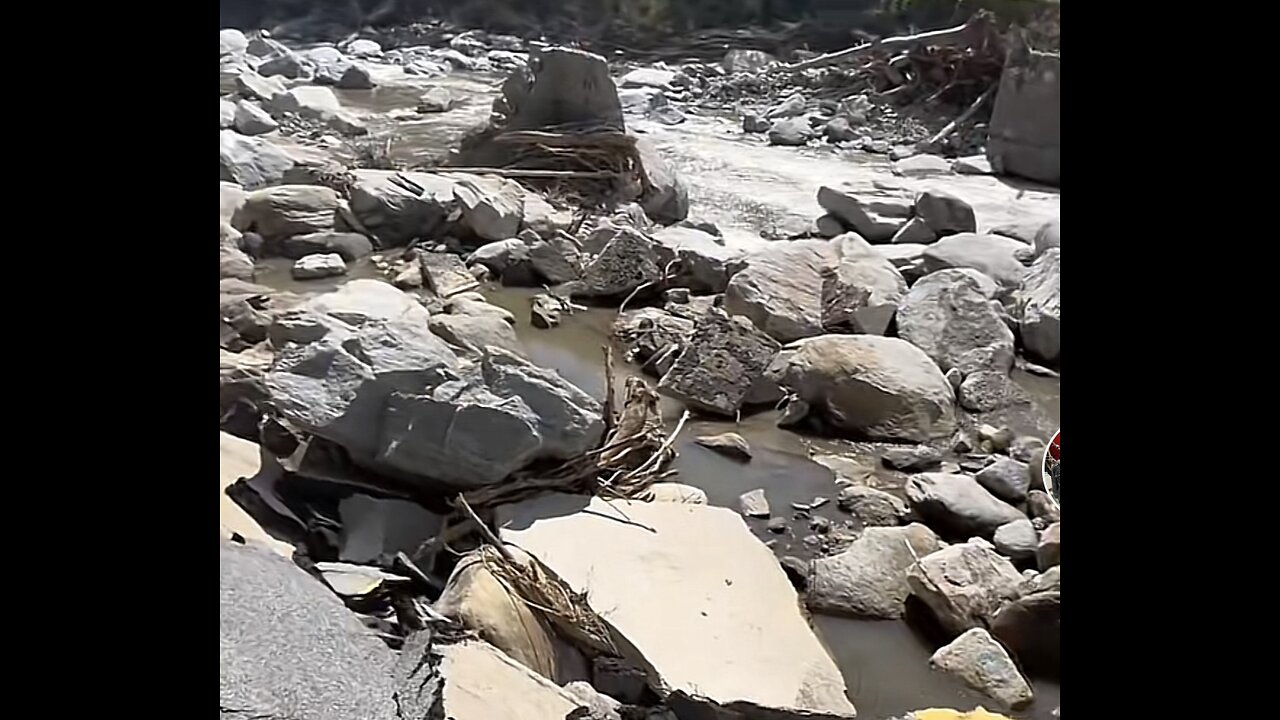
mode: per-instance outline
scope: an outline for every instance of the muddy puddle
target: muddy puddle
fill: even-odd
[[[893,177],[885,159],[809,149],[767,147],[745,138],[723,119],[703,116],[674,127],[627,118],[632,129],[651,138],[680,171],[690,186],[692,218],[716,222],[729,240],[755,244],[761,237],[802,228],[822,213],[815,200],[817,187],[827,183],[867,194],[907,197],[927,181]],[[780,556],[813,557],[811,516],[824,517],[837,529],[849,520],[834,503],[838,490],[832,471],[810,460],[812,454],[842,454],[874,467],[876,445],[805,437],[776,428],[776,412],[768,411],[743,417],[739,423],[693,418],[678,440],[677,481],[703,488],[712,504],[736,509],[740,494],[762,487],[775,514],[789,518],[788,532],[773,535],[762,520],[747,519],[754,532]],[[929,706],[971,709],[983,700],[929,667],[928,658],[936,646],[903,621],[867,621],[815,615],[814,624],[841,669],[861,718],[886,718]],[[414,79],[368,91],[341,91],[342,102],[369,116],[375,139],[391,139],[392,157],[413,164],[437,158],[473,126],[487,119],[499,77],[458,75],[432,80]],[[482,289],[490,301],[511,311],[517,319],[517,334],[528,356],[599,398],[604,392],[603,352],[616,311],[598,307],[566,317],[560,327],[540,331],[529,324],[529,300],[537,291],[490,286]],[[1057,193],[1028,191],[989,177],[947,177],[946,188],[975,205],[981,226],[988,227],[1020,215],[1057,213]],[[1036,411],[1011,423],[1019,429],[1039,429],[1046,438],[1060,420],[1060,381],[1016,372],[1015,380],[1035,398]],[[368,259],[353,265],[347,277],[298,282],[290,278],[288,260],[260,263],[258,283],[300,294],[326,292],[355,277],[381,277]],[[736,462],[692,443],[697,436],[733,430],[748,440],[755,456],[750,463]],[[460,100],[459,109],[430,116],[411,113],[424,86],[447,84]],[[1059,683],[1032,679],[1037,700],[1030,709],[1010,715],[1021,720],[1048,720],[1059,703]],[[900,493],[905,476],[878,469],[875,486]],[[622,348],[614,347],[615,377],[620,379],[638,370],[624,362]],[[683,411],[676,403],[663,399],[663,415],[671,429]],[[809,513],[793,510],[793,503],[812,504],[817,497],[830,501]]]

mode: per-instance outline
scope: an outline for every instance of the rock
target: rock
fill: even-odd
[[[942,460],[942,453],[937,449],[929,446],[917,445],[918,446],[892,448],[884,452],[881,456],[881,461],[886,467],[909,472],[923,471],[937,466]]]
[[[925,604],[944,629],[955,635],[973,628],[988,627],[996,613],[1004,604],[1016,597],[1022,578],[1009,561],[995,552],[986,541],[974,539],[964,543],[952,545],[923,558],[919,563],[908,570],[907,577],[912,593]]]
[[[1060,510],[1051,500],[1049,494],[1041,490],[1031,490],[1027,496],[1028,514],[1034,520],[1044,520],[1048,524],[1060,522]]]
[[[1009,458],[1001,457],[975,475],[976,481],[984,488],[998,498],[1013,504],[1021,503],[1026,500],[1030,482],[1028,464]]]
[[[957,393],[958,400],[961,406],[973,412],[987,412],[1018,405],[1029,405],[1033,402],[1031,397],[1023,390],[1004,372],[986,371],[977,371],[966,376]]]
[[[1037,256],[1041,255],[1050,249],[1060,247],[1060,218],[1055,218],[1040,227],[1034,235],[1033,244]]]
[[[974,628],[963,633],[949,644],[939,649],[930,657],[930,665],[936,669],[955,676],[972,688],[981,692],[999,704],[1000,709],[1020,709],[1030,704],[1033,699],[1032,689],[1006,651],[984,628]]]
[[[575,681],[564,686],[564,691],[577,701],[580,707],[585,707],[589,711],[584,720],[621,720],[621,715],[619,714],[620,702],[597,691],[589,683],[582,681]]]
[[[439,113],[448,111],[454,107],[455,101],[448,88],[440,86],[428,87],[419,98],[416,110],[421,113]]]
[[[499,317],[437,314],[431,317],[430,330],[452,345],[477,355],[482,354],[488,346],[495,346],[523,356],[525,353],[512,325]]]
[[[248,44],[248,40],[241,31],[233,28],[220,29],[219,38],[219,54],[220,58],[227,56],[239,56],[243,55],[247,52]]]
[[[742,118],[742,123],[743,131],[747,133],[762,133],[768,131],[773,124],[771,121],[767,120],[752,112],[744,112]]]
[[[785,534],[788,529],[788,523],[786,517],[773,517],[766,525],[766,529],[770,532],[777,534]]]
[[[958,391],[963,383],[964,375],[958,368],[953,367],[946,372],[946,377],[949,383]]]
[[[726,289],[724,307],[729,314],[746,316],[761,330],[782,343],[822,334],[822,290],[824,270],[832,267],[838,262],[830,243],[813,239],[774,243],[745,257],[746,267],[732,276]]]
[[[900,339],[861,335],[857,336],[826,335],[799,341],[782,350],[766,374],[818,411],[835,430],[861,437],[922,442],[950,436],[955,430],[954,400],[951,387],[935,364],[919,349]]]
[[[313,81],[319,85],[336,85],[347,70],[353,67],[353,62],[335,47],[321,46],[305,51],[301,55],[314,68],[313,75]]]
[[[1020,336],[1029,353],[1046,362],[1057,364],[1060,360],[1060,248],[1049,248],[1037,259],[1023,280],[1019,291],[1017,308]]]
[[[1014,335],[994,310],[980,283],[960,270],[953,269],[935,272],[917,281],[902,299],[897,310],[897,325],[899,336],[923,350],[945,372],[957,366],[965,374],[981,369],[1008,372],[1012,367],[1014,355]],[[981,364],[978,359],[991,358],[991,364]]]
[[[233,222],[237,229],[257,232],[269,241],[296,235],[332,231],[338,218],[340,201],[337,193],[331,188],[315,185],[284,185],[262,189],[248,193],[243,207],[237,214]]]
[[[528,251],[530,262],[533,268],[548,284],[555,285],[579,279],[582,272],[582,262],[579,251],[571,237],[565,234],[560,234],[531,244]]]
[[[770,119],[792,118],[804,114],[806,103],[804,96],[800,93],[796,92],[786,98],[782,101],[765,112],[764,117]]]
[[[837,500],[838,507],[857,518],[865,527],[884,526],[893,527],[901,524],[909,515],[909,509],[903,500],[884,491],[858,485],[852,485],[842,489]]]
[[[657,223],[668,224],[682,221],[688,216],[689,206],[688,189],[674,167],[663,159],[654,145],[647,138],[636,138],[636,149],[644,182],[644,188],[639,202],[648,218]]]
[[[892,263],[878,254],[862,239],[855,235],[850,238],[837,239],[841,261],[833,268],[824,269],[822,277],[822,313],[821,320],[824,331],[831,332],[846,330],[856,333],[883,335],[888,329],[900,302],[907,291],[907,283]]]
[[[1032,559],[1036,556],[1037,547],[1039,542],[1039,535],[1029,519],[1023,518],[998,527],[993,537],[993,544],[997,552],[1008,557],[1016,562]]]
[[[978,427],[979,437],[981,441],[990,445],[990,452],[1006,452],[1015,439],[1013,431],[1006,426],[997,427],[987,424],[983,424]]]
[[[922,219],[939,237],[963,232],[976,233],[977,229],[976,215],[972,206],[963,200],[951,194],[937,190],[926,190],[916,196],[914,205],[916,217]]]
[[[902,219],[878,214],[869,209],[864,202],[857,198],[828,186],[821,186],[817,195],[818,203],[824,210],[840,219],[847,227],[851,228],[871,243],[890,241],[903,224]]]
[[[794,556],[785,556],[780,559],[779,563],[794,587],[801,592],[805,591],[808,586],[810,574],[810,564]]]
[[[285,92],[286,88],[283,82],[277,78],[266,78],[252,70],[245,70],[235,80],[236,91],[246,99],[261,102],[269,102],[278,94]]]
[[[279,126],[267,112],[250,101],[241,100],[234,107],[233,123],[237,131],[245,135],[257,135],[273,131]]]
[[[991,625],[991,632],[1013,655],[1027,672],[1037,675],[1054,677],[1060,676],[1061,658],[1060,606],[1061,602],[1060,582],[1055,582],[1053,588],[1028,593],[1002,608],[995,616]]]
[[[744,404],[776,401],[779,397],[775,388],[765,381],[765,372],[779,351],[778,343],[762,333],[745,318],[729,316],[717,308],[711,308],[698,320],[695,330],[674,364],[659,382],[658,391],[700,411],[732,417]]]
[[[669,364],[666,368],[655,368],[657,360],[661,355],[674,353],[671,358],[672,363],[694,332],[695,321],[677,316],[658,308],[642,308],[623,312],[615,321],[612,335],[627,346],[629,359],[634,362],[642,363],[642,369],[660,377],[671,369]]]
[[[730,74],[741,73],[757,73],[777,63],[777,59],[768,53],[758,50],[736,48],[728,50],[721,62],[722,67]]]
[[[619,101],[624,111],[644,115],[661,107],[665,107],[668,103],[667,98],[660,89],[650,87],[627,88],[618,92]]]
[[[351,262],[357,261],[373,252],[373,247],[368,238],[357,233],[335,232],[316,232],[300,235],[292,235],[283,239],[278,243],[280,256],[292,259],[300,259],[305,256],[320,253],[335,253],[341,256],[344,261]]]
[[[699,436],[694,440],[697,444],[732,458],[748,462],[752,457],[750,445],[740,434],[732,432],[727,432],[715,435]]]
[[[948,268],[970,268],[975,269],[990,277],[1005,288],[1017,288],[1028,270],[1015,256],[1015,252],[1025,246],[1016,240],[996,235],[968,233],[960,233],[942,239],[928,247],[924,253],[926,269],[930,272]]]
[[[925,526],[915,523],[904,527],[869,527],[840,554],[814,560],[806,602],[813,611],[887,619],[903,617],[905,600],[910,593],[906,575],[907,568],[914,564],[916,557],[924,557],[938,550],[941,546],[937,536]]]
[[[654,68],[638,68],[625,74],[621,79],[620,86],[624,88],[645,87],[651,87],[666,90],[674,89],[677,78],[677,73],[669,70]]]
[[[383,557],[393,556],[397,552],[403,552],[412,557],[421,544],[437,534],[441,528],[444,518],[410,501],[372,497],[356,493],[340,501],[338,507],[342,528],[338,560],[346,563],[375,564]]]
[[[294,160],[273,144],[260,138],[244,136],[232,130],[221,130],[220,135],[220,181],[234,182],[249,191],[282,182],[286,172],[295,166]]]
[[[220,99],[220,130],[232,127],[235,121],[236,105],[228,101]]]
[[[481,293],[472,291],[454,295],[445,301],[443,307],[444,312],[453,315],[476,317],[494,318],[512,326],[516,324],[515,316],[509,311],[504,308],[489,303]]]
[[[916,217],[908,220],[891,238],[890,242],[894,244],[914,244],[927,245],[936,241],[938,237],[922,218]]]
[[[264,467],[262,451],[257,444],[233,436],[225,432],[220,432],[219,445],[219,523],[225,537],[235,537],[248,544],[261,547],[284,558],[291,558],[295,549],[291,546],[273,537],[264,530],[259,523],[228,495],[228,488],[241,479],[253,479],[261,473],[270,473],[269,468]]]
[[[650,491],[654,502],[670,502],[688,504],[704,505],[708,504],[708,498],[705,491],[695,487],[679,483],[669,482],[660,482],[651,486]]]
[[[773,122],[768,131],[768,140],[771,145],[792,146],[804,146],[813,135],[813,130],[807,118],[803,117],[787,117]]]
[[[424,287],[440,298],[445,298],[476,288],[477,284],[459,257],[448,252],[420,252],[417,257],[423,275]]]
[[[552,494],[496,509],[500,537],[530,552],[576,592],[587,593],[588,602],[613,630],[627,662],[650,669],[653,684],[669,689],[668,702],[683,717],[714,710],[706,705],[760,708],[765,713],[851,718],[854,713],[837,667],[802,616],[796,594],[771,551],[752,535],[739,514],[725,508],[667,503],[611,503],[602,499]],[[645,592],[636,592],[636,578],[645,578]],[[617,522],[618,512],[625,512],[632,522]],[[521,713],[489,717],[527,717]]]
[[[491,720],[497,718],[520,718],[524,720],[565,720],[580,705],[574,697],[551,682],[487,643],[474,640],[464,641],[440,647],[441,659],[438,672],[445,682],[442,691],[443,709],[439,715],[420,714],[415,717],[440,717],[452,720]]]
[[[350,42],[346,47],[346,53],[352,57],[361,58],[374,58],[383,56],[383,50],[379,43],[372,40],[364,39],[357,39]]]
[[[830,238],[834,238],[844,234],[847,230],[842,222],[833,215],[828,213],[821,216],[815,220],[816,234],[822,237]]]
[[[324,278],[347,274],[347,267],[342,257],[335,253],[333,254],[315,254],[306,256],[296,261],[291,268],[293,278],[299,280]]]
[[[234,278],[248,281],[254,278],[254,264],[252,259],[246,254],[233,245],[223,244],[220,248],[220,279],[229,278]]]
[[[659,261],[664,267],[673,259],[680,259],[679,272],[673,282],[699,292],[719,293],[724,292],[732,275],[742,267],[743,252],[726,247],[722,239],[698,229],[687,227],[672,226],[656,230],[651,236],[659,252]]]
[[[560,302],[546,293],[540,293],[531,300],[530,322],[533,327],[544,329],[548,329],[559,325],[562,306]]]
[[[1042,533],[1036,553],[1038,566],[1043,571],[1060,564],[1060,522],[1055,522]]]
[[[360,120],[342,107],[331,89],[318,86],[299,86],[274,95],[267,103],[267,108],[275,118],[287,114],[294,114],[303,118],[324,123],[328,128],[345,135],[366,135],[368,130]]]
[[[852,128],[848,120],[844,117],[837,117],[828,121],[824,129],[824,135],[830,143],[851,142],[855,140],[859,137],[859,133]]]
[[[526,193],[524,197],[524,206],[522,222],[522,229],[532,230],[538,237],[548,240],[558,237],[561,232],[567,232],[574,227],[574,214],[572,210],[553,206],[539,195],[534,193]]]
[[[620,103],[605,59],[599,55],[564,47],[552,47],[530,53],[529,67],[525,70],[514,73],[503,86],[503,97],[495,102],[495,110],[503,109],[506,119],[505,130],[542,130],[548,127],[567,125],[591,125],[608,127],[620,130],[624,127]]]
[[[628,227],[613,228],[613,234],[601,251],[584,266],[581,286],[574,293],[590,297],[623,297],[642,285],[654,282],[661,277],[662,273],[652,241],[641,233]]]
[[[488,243],[475,250],[467,259],[467,265],[482,264],[504,280],[508,284],[527,284],[536,285],[532,277],[533,271],[529,252],[530,246],[523,238],[512,238],[502,241]],[[525,283],[511,282],[506,278],[509,270],[513,280],[529,278]]]
[[[291,79],[297,79],[304,76],[312,67],[311,63],[307,62],[303,57],[282,45],[276,44],[276,51],[270,56],[266,57],[257,69],[264,76],[268,77],[278,75]]]
[[[406,245],[415,238],[431,237],[440,231],[449,215],[458,208],[454,193],[455,180],[442,174],[375,170],[354,170],[355,179],[350,194],[350,204],[353,215],[383,246],[393,247]],[[416,188],[407,185],[396,180],[398,174],[407,178]]]
[[[990,163],[984,155],[972,155],[958,158],[952,162],[952,170],[958,174],[987,175],[993,174],[992,168]]]
[[[304,717],[319,720],[344,720],[357,717],[384,720],[397,719],[392,674],[394,655],[383,643],[367,631],[335,595],[292,562],[261,548],[224,541],[220,542],[220,662],[220,708],[258,717]]]
[[[996,174],[1019,176],[1058,187],[1060,183],[1061,140],[1061,74],[1059,54],[1029,50],[1025,43],[1017,43],[1011,48],[1002,73],[988,129],[987,155]]]
[[[641,703],[648,688],[647,678],[644,670],[618,659],[601,656],[593,660],[592,672],[594,685],[600,692],[627,704],[636,705]]]
[[[959,537],[977,536],[990,538],[1001,525],[1024,518],[1021,512],[992,495],[971,476],[943,473],[922,473],[909,478],[906,485],[906,497],[911,507],[924,521],[944,534]]]
[[[335,83],[337,88],[344,89],[354,89],[365,90],[374,88],[375,84],[369,71],[361,65],[354,63],[347,67]]]
[[[281,43],[273,39],[266,33],[254,33],[253,37],[249,39],[247,50],[248,54],[258,58],[266,58],[276,55],[288,52],[288,48]]]
[[[768,518],[771,514],[771,510],[763,489],[756,489],[744,494],[739,497],[739,507],[742,514],[747,517],[764,518]]]
[[[515,236],[518,231],[523,217],[524,193],[518,183],[498,177],[469,177],[459,181],[453,189],[462,210],[464,224],[480,238],[491,241],[504,240]]]
[[[949,174],[951,170],[951,163],[944,158],[936,155],[916,155],[895,161],[892,166],[894,174],[909,177],[920,177],[939,174]]]

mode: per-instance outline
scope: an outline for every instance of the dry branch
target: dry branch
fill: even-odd
[[[995,92],[997,85],[993,84],[981,94],[963,113],[927,141],[927,146],[935,146],[943,141],[959,127],[969,120],[977,111]]]
[[[986,31],[988,20],[983,14],[976,14],[963,24],[955,27],[925,32],[913,35],[892,37],[826,54],[801,62],[785,66],[788,70],[795,72],[840,63],[873,51],[891,54],[924,46],[942,46],[976,44],[972,41]]]

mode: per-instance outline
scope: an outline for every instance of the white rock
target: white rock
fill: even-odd
[[[997,702],[1000,710],[1018,709],[1030,704],[1034,698],[1032,689],[1007,652],[984,628],[974,628],[963,633],[949,644],[936,651],[930,659],[930,666],[957,677],[970,687],[983,693]]]
[[[1017,288],[1028,270],[1017,258],[1016,253],[1026,248],[1025,244],[1011,238],[998,235],[967,233],[961,233],[943,238],[926,249],[924,256],[927,272],[949,268],[973,268],[987,275],[1006,288]]]
[[[254,230],[267,239],[271,239],[333,230],[339,214],[340,200],[338,194],[330,188],[316,185],[282,185],[255,191],[247,194],[242,208],[235,216],[233,223],[236,228],[242,231]]]
[[[294,548],[288,544],[277,540],[264,531],[262,527],[232,499],[227,494],[227,488],[239,480],[254,478],[264,471],[261,448],[256,444],[220,431],[219,460],[219,504],[220,526],[228,537],[232,532],[251,543],[261,544],[272,551],[287,558],[292,558]]]
[[[251,70],[246,70],[236,78],[235,83],[237,92],[248,99],[264,102],[270,102],[277,94],[284,93],[286,89],[284,83],[277,78],[267,78]]]
[[[228,28],[220,30],[219,38],[220,58],[227,56],[240,56],[247,52],[249,41],[240,30],[232,28]]]
[[[783,343],[822,334],[822,279],[824,271],[836,265],[836,254],[828,242],[816,240],[799,240],[773,243],[762,250],[748,254],[745,258],[746,267],[733,275],[727,286],[724,303],[725,310],[732,315],[744,315],[763,331]]]
[[[650,490],[654,502],[670,502],[703,505],[708,504],[708,498],[705,492],[699,488],[684,484],[671,482],[662,482],[651,486]]]
[[[270,132],[278,128],[278,123],[264,110],[249,100],[241,100],[234,107],[234,124],[237,131],[246,135],[257,135]]]
[[[337,276],[345,274],[348,270],[345,262],[339,254],[315,254],[304,257],[296,261],[292,267],[291,271],[294,279],[313,279]]]
[[[974,155],[957,158],[952,164],[952,168],[955,173],[962,174],[989,175],[993,173],[991,165],[988,159],[983,155]]]
[[[865,617],[893,619],[901,617],[905,610],[905,602],[910,593],[905,573],[918,557],[926,556],[942,547],[937,537],[929,528],[917,523],[903,527],[869,527],[845,550],[835,555],[818,559],[813,562],[807,598],[808,606],[817,611]]]
[[[1018,309],[1020,334],[1027,349],[1039,359],[1050,362],[1058,362],[1060,358],[1060,248],[1055,247],[1049,249],[1037,259],[1023,281],[1018,297]]]
[[[366,39],[357,39],[348,44],[346,50],[350,56],[360,58],[369,58],[380,57],[383,53],[383,49],[377,42]]]
[[[631,71],[622,77],[620,86],[624,88],[649,87],[665,90],[670,90],[674,89],[677,77],[677,72],[655,68],[640,68]]]
[[[740,496],[739,501],[740,510],[744,516],[759,518],[768,518],[771,514],[771,510],[763,489],[755,489]]]
[[[520,718],[524,720],[563,720],[580,705],[577,700],[550,681],[536,674],[487,643],[476,640],[465,640],[458,643],[440,646],[441,655],[440,676],[444,678],[443,696],[444,716],[454,720],[495,720],[499,718]]]
[[[221,130],[220,135],[220,180],[236,183],[249,191],[282,182],[287,171],[294,167],[295,161],[274,144],[260,138],[244,136],[232,130]]]
[[[234,124],[236,111],[236,105],[226,100],[220,99],[220,129],[230,128]]]
[[[947,174],[951,172],[951,162],[939,156],[933,155],[915,155],[894,162],[892,167],[895,174],[910,177],[916,177],[939,174]]]

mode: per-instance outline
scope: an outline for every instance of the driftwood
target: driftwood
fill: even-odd
[[[839,51],[822,55],[808,60],[786,66],[785,69],[794,72],[841,63],[873,52],[891,55],[921,47],[932,46],[977,45],[990,27],[989,17],[982,13],[977,13],[963,24],[955,27],[925,32],[912,35],[886,38]]]
[[[995,92],[997,85],[993,84],[981,94],[964,112],[927,141],[928,146],[936,146],[942,142],[958,128],[968,121],[978,110]]]

